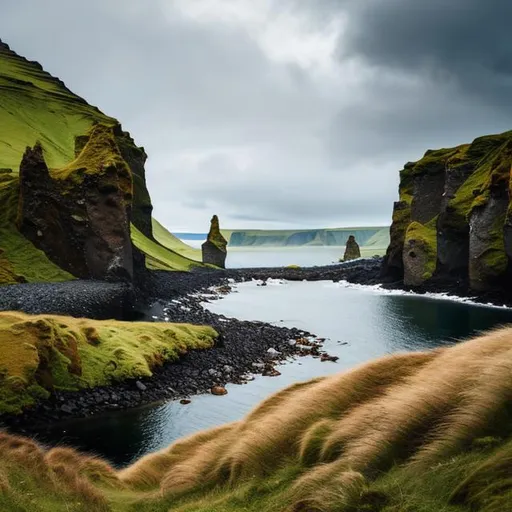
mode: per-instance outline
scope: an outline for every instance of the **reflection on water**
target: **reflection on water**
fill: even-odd
[[[241,319],[267,321],[280,325],[299,327],[326,338],[325,349],[331,354],[339,356],[339,363],[324,363],[310,357],[296,360],[280,367],[282,375],[276,378],[259,377],[247,385],[228,385],[229,395],[222,397],[207,395],[194,397],[191,404],[186,406],[173,402],[57,426],[46,432],[41,432],[41,438],[50,442],[63,442],[96,452],[119,464],[124,464],[146,453],[162,448],[179,438],[202,429],[238,419],[268,395],[294,382],[338,372],[379,356],[399,351],[420,350],[453,343],[476,332],[512,321],[512,310],[483,307],[418,296],[388,295],[366,289],[348,288],[329,282],[298,282],[259,287],[252,283],[239,284],[239,292],[207,305],[212,311]]]

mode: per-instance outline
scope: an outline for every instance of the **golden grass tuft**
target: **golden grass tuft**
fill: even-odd
[[[190,436],[119,471],[97,458],[82,455],[69,448],[55,448],[46,452],[32,441],[0,434],[0,467],[20,466],[58,493],[96,510],[178,511],[227,512],[235,511],[340,512],[392,510],[444,511],[505,510],[512,499],[512,328],[504,328],[448,348],[385,357],[340,374],[291,386],[264,401],[242,420]],[[0,488],[10,495],[14,480],[7,471],[5,479],[0,473]]]

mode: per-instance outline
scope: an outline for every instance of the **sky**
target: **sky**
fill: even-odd
[[[0,38],[22,55],[42,63],[45,69],[63,80],[70,89],[118,120],[150,156],[145,169],[156,217],[171,230],[206,232],[212,215],[218,214],[223,228],[314,228],[389,224],[398,186],[399,171],[407,161],[419,160],[426,150],[473,141],[478,136],[512,129],[512,32],[509,27],[512,3],[508,0],[90,0],[81,3],[62,0],[0,0]]]

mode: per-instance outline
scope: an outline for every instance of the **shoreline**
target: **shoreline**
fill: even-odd
[[[63,283],[16,285],[0,298],[0,311],[14,298],[19,303],[25,293],[30,291],[29,300],[24,304],[26,313],[55,313],[66,314],[66,302],[70,301],[69,314],[91,311],[121,311],[122,316],[134,320],[152,320],[211,325],[219,332],[221,342],[211,349],[189,352],[179,360],[154,369],[153,377],[116,383],[111,385],[72,392],[55,391],[50,398],[19,415],[0,417],[0,427],[22,434],[38,434],[46,423],[52,424],[146,406],[164,401],[186,399],[194,395],[210,392],[213,386],[247,382],[252,374],[272,375],[274,365],[290,358],[309,354],[289,340],[315,338],[314,334],[297,329],[276,326],[262,322],[241,321],[212,313],[202,307],[203,295],[211,295],[211,287],[217,287],[219,295],[230,292],[230,283],[253,280],[281,279],[291,281],[344,281],[358,285],[380,285],[383,290],[400,290],[417,295],[428,293],[443,293],[444,297],[470,297],[473,303],[488,306],[490,301],[499,307],[511,305],[510,301],[488,294],[465,293],[462,287],[450,290],[433,286],[413,290],[398,283],[383,283],[379,276],[381,259],[374,258],[321,267],[291,268],[287,267],[234,269],[219,271],[202,271],[189,273],[153,271],[149,276],[149,284],[153,292],[136,300],[136,293],[125,285],[106,283],[74,281]],[[113,299],[111,310],[102,308],[101,303]],[[49,289],[57,292],[57,298],[47,293]],[[280,354],[269,354],[269,349],[277,350]]]

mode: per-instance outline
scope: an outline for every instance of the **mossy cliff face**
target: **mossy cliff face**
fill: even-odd
[[[20,166],[20,186],[18,228],[35,246],[43,250],[52,261],[75,276],[85,278],[114,279],[123,277],[129,279],[133,278],[133,260],[129,226],[131,202],[133,195],[132,176],[129,168],[121,156],[116,144],[112,128],[104,125],[96,125],[92,130],[88,141],[76,159],[64,168],[50,172],[45,163],[42,147],[38,144],[33,149],[27,148]]]
[[[418,286],[433,278],[440,282],[468,282],[472,289],[480,291],[507,288],[509,284],[510,260],[512,256],[512,223],[510,215],[511,193],[510,185],[512,158],[512,131],[501,134],[478,138],[471,143],[453,148],[429,151],[418,162],[408,163],[400,173],[399,202],[395,203],[391,231],[391,239],[383,267],[383,276],[393,279],[402,279],[406,285]]]
[[[185,324],[107,321],[99,321],[52,315],[28,315],[18,312],[0,312],[0,413],[18,413],[38,400],[47,398],[54,389],[71,391],[105,385],[124,380],[151,376],[153,368],[166,362],[175,360],[189,350],[210,348],[214,344],[217,334],[212,328]]]
[[[21,282],[66,280],[74,277],[118,279],[131,278],[134,270],[143,272],[146,261],[146,247],[157,246],[161,266],[169,270],[187,270],[196,263],[154,240],[152,231],[151,200],[146,186],[144,165],[147,155],[121,127],[117,120],[107,116],[70,91],[63,82],[44,71],[40,64],[21,57],[0,41],[0,197],[3,207],[0,211],[0,284]],[[137,246],[133,247],[129,235],[134,228],[138,234]]]

